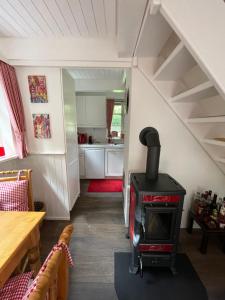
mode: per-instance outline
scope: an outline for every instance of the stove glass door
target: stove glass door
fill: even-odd
[[[172,208],[163,209],[157,208],[146,208],[146,212],[145,219],[146,217],[145,230],[145,239],[150,240],[170,241],[172,239],[174,228],[176,217],[176,209]]]

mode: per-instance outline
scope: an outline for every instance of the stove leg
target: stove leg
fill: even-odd
[[[174,266],[170,268],[172,273],[174,276],[178,274],[178,273],[175,267]]]
[[[129,268],[129,272],[132,274],[137,274],[139,267],[139,263],[138,254],[134,247],[132,249],[131,258],[131,262]]]
[[[176,254],[172,254],[171,260],[171,264],[170,268],[172,273],[174,276],[178,274],[178,273],[175,267],[176,258]]]

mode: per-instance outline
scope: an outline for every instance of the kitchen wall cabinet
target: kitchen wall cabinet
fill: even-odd
[[[106,100],[105,96],[93,96],[79,95],[78,94],[76,104],[77,102],[77,111],[78,127],[83,127],[102,128],[106,128]]]
[[[105,149],[105,176],[122,176],[123,174],[123,157],[124,159],[123,149]]]
[[[88,148],[90,149],[85,149],[85,177],[88,179],[101,179],[105,177],[105,166],[104,168],[105,158],[104,160],[105,152],[103,147],[103,149],[99,148]]]
[[[77,96],[76,98],[76,102],[77,118],[77,125],[78,127],[82,127],[85,126],[86,120],[86,107],[85,96]]]

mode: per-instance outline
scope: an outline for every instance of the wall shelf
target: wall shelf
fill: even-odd
[[[225,116],[217,116],[215,117],[207,117],[195,118],[191,118],[187,119],[187,122],[190,123],[225,123]]]
[[[205,82],[191,89],[177,95],[173,97],[171,97],[171,101],[174,103],[182,103],[193,102],[198,101],[205,98],[209,98],[214,96],[218,94],[218,93],[212,83],[208,81],[209,82]]]

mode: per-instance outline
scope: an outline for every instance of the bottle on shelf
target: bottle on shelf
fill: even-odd
[[[200,192],[196,192],[193,197],[192,200],[192,206],[191,204],[192,208],[192,211],[195,213],[197,213],[198,207],[201,197],[201,196]]]
[[[218,218],[219,222],[219,226],[221,229],[225,229],[225,196],[223,199],[223,202],[221,206]]]
[[[206,200],[206,196],[207,198],[206,194],[201,194],[200,200],[198,201],[196,213],[201,217],[202,216],[204,211],[205,211],[207,205]]]
[[[217,210],[217,194],[214,194],[213,199],[211,202],[210,207],[211,214],[214,210]]]
[[[217,194],[214,194],[213,199],[210,205],[210,217],[212,221],[213,219],[216,223],[218,221],[218,217],[217,204]]]
[[[210,189],[207,193],[207,202],[209,205],[212,201],[212,192]]]

